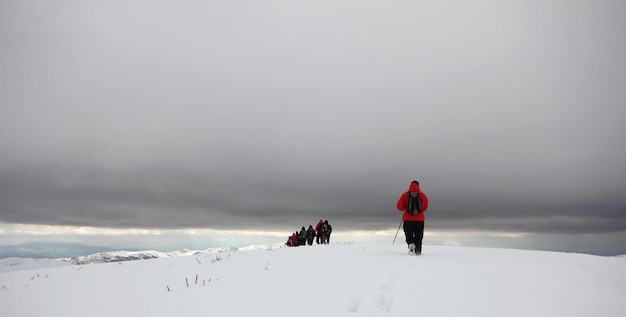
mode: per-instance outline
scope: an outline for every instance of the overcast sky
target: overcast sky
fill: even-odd
[[[124,229],[133,228],[152,229],[283,230],[287,232],[324,218],[343,230],[395,230],[401,217],[394,209],[398,198],[415,178],[430,199],[426,230],[494,231],[508,233],[626,235],[626,19],[626,2],[620,1],[343,1],[88,1],[0,0],[0,223]]]

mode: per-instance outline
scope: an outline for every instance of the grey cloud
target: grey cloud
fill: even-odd
[[[395,209],[395,202],[406,186],[401,174],[329,176],[318,178],[302,174],[292,178],[288,176],[264,175],[237,177],[231,174],[214,176],[147,170],[125,174],[88,170],[80,175],[89,175],[90,181],[63,179],[63,170],[58,174],[32,170],[22,173],[1,173],[1,187],[4,222],[99,226],[108,227],[181,228],[190,227],[288,230],[293,227],[316,222],[318,218],[331,219],[337,226],[352,229],[380,230],[394,226],[400,215]],[[525,201],[519,197],[506,196],[498,198],[498,202],[489,200],[483,195],[469,199],[461,192],[443,192],[447,196],[439,197],[439,191],[428,191],[429,183],[422,181],[424,189],[430,197],[432,207],[428,212],[429,226],[435,229],[480,230],[502,230],[512,232],[576,232],[589,233],[626,230],[622,204],[579,205],[568,200],[545,203],[531,198]],[[532,197],[528,192],[521,191],[518,195]]]
[[[626,91],[625,43],[622,39],[624,4],[584,4],[472,3],[457,3],[455,10],[442,3],[400,2],[395,6],[367,1],[296,3],[277,1],[272,4],[207,2],[203,4],[155,2],[45,4],[36,2],[5,1],[0,4],[0,206],[1,222],[128,227],[156,227],[261,228],[288,230],[326,217],[341,227],[353,229],[383,229],[397,226],[396,200],[412,179],[419,179],[431,200],[428,222],[433,228],[552,232],[622,232],[625,226],[626,152],[623,144]]]

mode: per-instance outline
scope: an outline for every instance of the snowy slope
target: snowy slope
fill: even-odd
[[[72,264],[62,260],[44,259],[22,258],[5,258],[0,260],[0,274],[8,272],[28,270],[40,270],[46,268],[52,268],[57,267],[68,266]],[[1,286],[0,290],[2,290]]]
[[[425,246],[422,257],[408,256],[403,244],[334,245],[291,248],[268,248],[264,250],[235,250],[137,261],[42,268],[0,273],[0,308],[3,316],[108,316],[121,314],[141,316],[208,315],[235,316],[352,316],[356,315],[381,316],[623,316],[626,309],[626,257],[603,257],[579,254],[459,247]]]

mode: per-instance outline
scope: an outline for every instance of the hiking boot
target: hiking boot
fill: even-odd
[[[412,243],[408,245],[409,251],[409,255],[414,254],[415,254],[415,250],[416,246],[414,243]]]

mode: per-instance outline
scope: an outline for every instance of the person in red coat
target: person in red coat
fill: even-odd
[[[412,181],[409,187],[409,190],[401,195],[397,203],[397,209],[403,213],[403,217],[402,219],[404,224],[403,228],[405,233],[406,241],[409,248],[409,253],[412,254],[420,255],[422,250],[422,244],[424,229],[424,224],[425,218],[424,214],[428,207],[428,197],[422,192],[418,181]],[[419,196],[421,203],[421,209],[417,212],[410,213],[409,198],[412,192],[414,196]]]
[[[317,237],[316,240],[317,244],[321,244],[324,243],[323,238],[323,219],[320,219],[315,228],[316,236]]]

